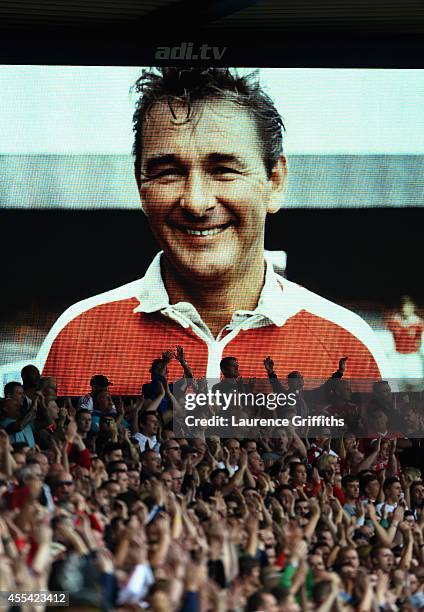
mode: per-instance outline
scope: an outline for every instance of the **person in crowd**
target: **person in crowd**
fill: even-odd
[[[113,383],[105,376],[101,374],[95,374],[90,380],[90,393],[80,397],[78,401],[78,409],[85,409],[91,412],[94,410],[94,398],[99,391],[109,391],[109,387],[113,386]]]
[[[143,397],[131,398],[140,406],[137,419],[147,440],[142,449],[132,420],[129,433],[120,423],[120,415],[111,415],[109,397],[103,397],[105,409],[99,421],[99,431],[89,431],[92,412],[84,408],[76,413],[71,401],[47,399],[49,415],[62,423],[51,432],[50,446],[42,452],[24,436],[21,442],[13,437],[23,425],[35,430],[41,394],[35,394],[26,425],[17,398],[5,397],[0,432],[0,554],[2,590],[67,590],[74,609],[111,610],[136,606],[156,612],[213,609],[231,612],[248,610],[282,612],[316,611],[371,612],[378,610],[420,610],[424,604],[424,488],[420,464],[399,461],[408,448],[400,448],[393,438],[383,436],[386,422],[372,421],[378,437],[368,441],[348,432],[338,440],[325,430],[315,437],[302,436],[294,445],[291,427],[276,439],[274,428],[239,440],[215,435],[177,440],[159,425],[158,409],[143,408]],[[417,410],[421,400],[419,394],[409,399]],[[373,400],[375,391],[363,400],[366,409]]]
[[[392,358],[396,377],[399,381],[400,390],[423,390],[423,360],[421,352],[422,340],[424,328],[424,320],[417,313],[417,308],[412,298],[408,296],[403,296],[400,301],[400,307],[398,311],[386,317],[386,322],[387,328],[392,333],[394,347],[392,351]]]

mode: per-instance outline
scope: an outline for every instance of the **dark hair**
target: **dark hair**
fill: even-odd
[[[400,483],[400,482],[399,478],[395,476],[390,476],[392,477],[388,477],[384,480],[383,487],[383,492],[387,492],[386,491],[392,484],[396,483]]]
[[[149,416],[155,416],[157,419],[157,415],[158,416],[156,411],[150,410],[151,411],[142,412],[139,417],[139,424],[144,425],[147,423],[147,420]]]
[[[221,359],[220,364],[220,368],[222,372],[223,367],[224,368],[228,365],[229,365],[231,361],[237,361],[237,358],[233,356],[228,356]]]
[[[247,601],[246,606],[245,608],[246,612],[256,612],[263,609],[263,593],[259,591],[257,591],[250,596]]]
[[[346,475],[342,477],[341,484],[344,489],[347,485],[354,483],[352,482],[358,482],[359,484],[359,477],[355,475],[349,474],[351,475]]]
[[[89,410],[84,408],[82,408],[78,410],[76,414],[76,420],[80,415],[89,414],[91,415],[93,413]]]
[[[366,487],[372,482],[377,481],[378,483],[378,477],[374,474],[367,474],[360,478],[360,490],[363,495],[365,492]]]
[[[162,367],[164,364],[164,362],[162,358],[157,358],[153,360],[150,368],[149,371],[152,374]]]
[[[4,387],[4,395],[6,399],[7,395],[12,393],[14,389],[18,386],[22,387],[22,384],[16,381],[9,381]]]
[[[162,67],[144,69],[132,88],[139,96],[133,118],[133,128],[134,136],[133,153],[135,160],[135,172],[137,183],[140,185],[141,163],[143,140],[143,129],[147,116],[154,105],[159,102],[165,102],[168,106],[171,114],[176,118],[173,103],[183,103],[187,109],[185,124],[193,119],[193,107],[195,103],[210,100],[223,100],[230,101],[247,110],[255,120],[257,131],[262,147],[264,165],[269,177],[283,150],[283,141],[282,132],[285,128],[282,119],[270,97],[264,92],[260,85],[257,70],[246,76],[239,76],[236,71],[228,68],[193,68]]]
[[[259,560],[248,555],[246,555],[239,558],[239,574],[241,578],[249,575],[253,569],[260,566]]]

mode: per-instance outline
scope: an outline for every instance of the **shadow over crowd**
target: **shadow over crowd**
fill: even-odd
[[[292,425],[261,438],[253,429],[248,439],[217,437],[175,438],[172,417],[180,410],[187,388],[205,388],[206,381],[195,379],[181,346],[174,351],[167,350],[151,364],[151,381],[140,381],[141,393],[138,397],[115,397],[112,384],[105,375],[93,373],[90,393],[80,398],[59,397],[54,378],[42,378],[36,367],[28,364],[22,371],[22,382],[7,383],[1,403],[0,430],[0,591],[67,591],[73,610],[150,610],[156,612],[251,611],[277,612],[316,611],[410,611],[424,609],[424,488],[421,469],[424,463],[421,393],[393,393],[388,382],[377,380],[369,394],[355,395],[343,373],[349,369],[347,358],[340,359],[338,370],[318,389],[307,390],[300,372],[292,372],[287,379],[287,388],[278,379],[271,356],[264,359],[264,376],[275,390],[293,391],[298,399],[295,411],[344,417],[348,427],[336,438],[326,429],[296,431]],[[222,388],[241,390],[253,383],[242,380],[235,357],[222,360]],[[168,381],[168,363],[174,358],[181,364],[182,376],[179,386]],[[43,610],[43,606],[30,602],[10,610]]]

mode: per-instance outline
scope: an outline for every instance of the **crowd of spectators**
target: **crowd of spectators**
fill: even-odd
[[[113,384],[102,374],[93,375],[90,394],[79,398],[59,398],[54,378],[42,378],[36,367],[28,364],[21,372],[22,381],[6,384],[0,418],[0,591],[67,591],[74,610],[150,610],[156,612],[248,611],[255,612],[410,611],[424,609],[424,499],[421,394],[393,394],[388,382],[378,381],[367,398],[360,403],[343,377],[348,362],[342,357],[337,371],[317,392],[307,391],[300,372],[290,373],[287,384],[298,397],[297,410],[318,409],[324,413],[362,419],[366,438],[349,429],[337,438],[324,429],[312,436],[291,426],[268,437],[228,438],[221,437],[175,438],[172,418],[181,405],[181,388],[168,381],[168,363],[176,358],[182,366],[182,381],[204,388],[205,381],[196,381],[180,346],[175,351],[167,350],[151,364],[151,382],[144,381],[139,397],[113,397]],[[223,385],[244,386],[235,357],[222,360]],[[264,373],[276,390],[285,388],[276,375],[270,356],[264,360]],[[21,610],[44,609],[29,602]]]

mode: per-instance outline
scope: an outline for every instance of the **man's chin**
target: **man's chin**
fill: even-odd
[[[198,256],[188,260],[182,260],[176,261],[174,258],[174,267],[181,276],[190,284],[194,284],[202,283],[206,281],[212,283],[220,283],[235,269],[234,258],[224,260],[218,255],[215,256],[206,258]]]

